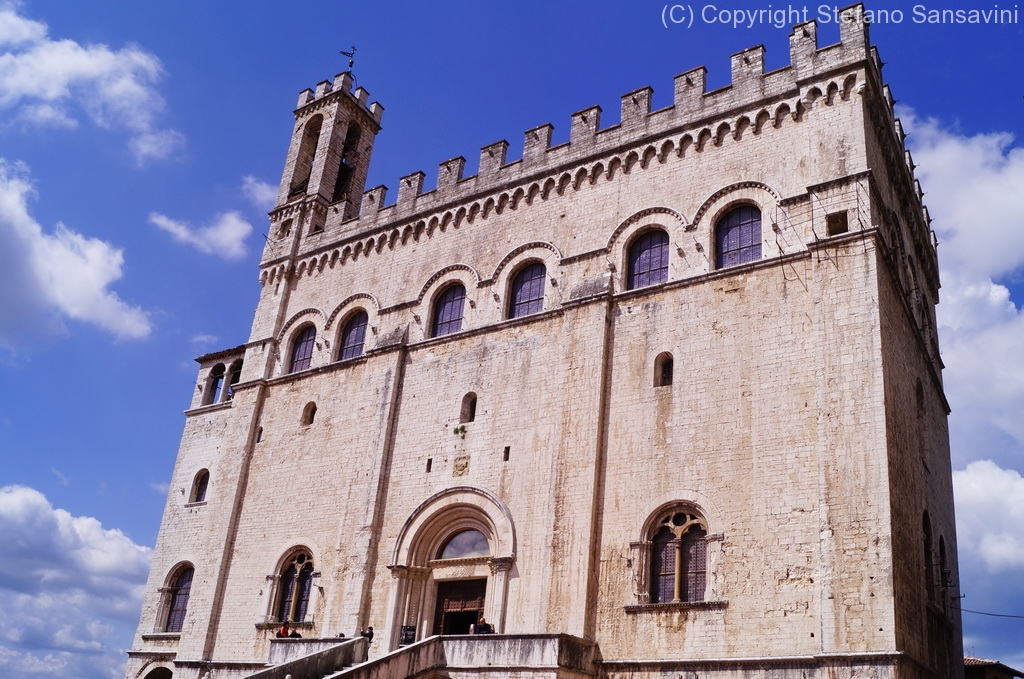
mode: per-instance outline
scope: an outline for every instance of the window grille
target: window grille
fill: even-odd
[[[339,360],[345,360],[357,357],[362,355],[366,330],[368,323],[368,317],[365,312],[361,311],[348,321],[343,332]]]
[[[303,329],[297,337],[294,343],[291,356],[290,373],[308,369],[310,366],[316,334],[316,330],[314,326],[310,325]]]
[[[433,331],[432,336],[437,337],[461,331],[465,298],[465,289],[460,283],[449,287],[439,296],[436,302],[433,320]]]
[[[190,593],[191,584],[193,579],[194,569],[186,568],[179,573],[172,586],[170,596],[170,604],[165,631],[170,632],[181,632],[183,625]]]
[[[716,231],[716,268],[722,268],[755,261],[761,259],[761,212],[753,206],[744,205],[729,211],[718,223]]]
[[[512,297],[509,315],[510,318],[517,318],[542,311],[543,307],[546,272],[546,268],[542,263],[536,262],[523,268],[514,279],[512,286]]]
[[[632,244],[629,250],[628,273],[627,289],[635,289],[663,283],[668,280],[669,240],[667,233],[661,230],[653,230],[642,235]]]

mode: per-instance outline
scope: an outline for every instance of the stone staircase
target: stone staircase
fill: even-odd
[[[355,664],[365,662],[367,657],[368,641],[361,637],[347,639],[276,639],[272,641],[268,668],[251,674],[246,675],[245,679],[321,679],[328,676],[333,676]]]
[[[266,670],[250,675],[248,679],[502,679],[513,676],[541,679],[592,679],[596,674],[597,647],[594,642],[564,634],[527,634],[520,635],[434,636],[366,662],[367,640],[359,638],[337,643],[334,639],[331,647],[306,656],[291,659]]]

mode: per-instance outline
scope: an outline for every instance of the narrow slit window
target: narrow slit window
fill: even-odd
[[[301,426],[309,426],[314,422],[317,410],[316,402],[310,402],[304,407],[300,422]]]
[[[664,352],[656,358],[655,363],[654,386],[657,387],[671,386],[673,381],[673,375],[674,365],[672,353]]]
[[[477,396],[473,391],[465,395],[463,399],[460,414],[460,423],[467,423],[475,421],[477,405]]]

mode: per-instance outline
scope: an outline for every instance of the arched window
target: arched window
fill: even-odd
[[[281,574],[277,610],[277,621],[282,622],[301,622],[305,620],[307,613],[312,585],[313,569],[312,557],[307,552],[300,552],[287,560],[284,568]]]
[[[308,325],[298,334],[294,341],[291,353],[288,373],[309,369],[316,336],[316,326]]]
[[[944,538],[940,536],[939,543],[939,570],[940,578],[939,583],[941,588],[945,590],[952,586],[952,581],[951,572],[948,567],[945,543]],[[947,598],[943,591],[943,606],[945,607]]]
[[[339,355],[339,360],[344,360],[354,358],[362,355],[366,331],[368,323],[368,314],[364,311],[359,311],[347,322],[342,333],[341,344]]]
[[[628,259],[628,272],[627,289],[635,289],[662,283],[668,280],[669,244],[668,234],[660,229],[646,232],[635,240],[629,248]]]
[[[225,366],[219,363],[212,368],[207,379],[207,384],[203,396],[203,405],[209,405],[219,402],[221,397],[224,384],[225,370]]]
[[[702,518],[692,512],[680,510],[666,515],[653,525],[653,533],[650,537],[650,558],[649,603],[699,602],[704,600],[706,587],[707,549],[707,531]]]
[[[673,379],[673,357],[671,353],[667,352],[663,352],[657,356],[655,360],[654,381],[654,387],[671,386]]]
[[[181,632],[185,618],[194,572],[194,568],[186,567],[181,570],[174,579],[169,589],[169,605],[164,632]]]
[[[512,283],[509,313],[509,318],[517,318],[542,311],[543,307],[546,273],[546,267],[541,262],[535,262],[524,267],[515,277]]]
[[[930,519],[926,510],[923,515],[922,524],[925,574],[925,582],[926,594],[929,601],[934,600],[935,596],[934,570],[933,555],[933,540]]]
[[[361,131],[357,123],[353,122],[349,125],[345,138],[332,197],[332,202],[348,199],[349,187],[354,170],[353,166],[358,156],[358,149]]]
[[[190,501],[194,503],[201,502],[205,502],[210,476],[209,471],[204,469],[197,474],[194,481]]]
[[[309,426],[314,422],[317,410],[316,402],[308,402],[304,408],[300,420],[300,424],[303,426]]]
[[[449,538],[439,550],[437,558],[442,559],[467,558],[481,556],[486,556],[490,554],[490,548],[486,537],[479,530],[469,529],[457,533]]]
[[[461,331],[465,298],[465,288],[460,284],[454,284],[447,288],[437,298],[433,315],[432,336],[437,337]]]
[[[322,115],[316,115],[309,120],[304,129],[296,158],[294,170],[288,196],[290,198],[304,193],[307,189],[313,166],[323,120]]]
[[[244,362],[240,359],[233,362],[228,370],[228,382],[226,396],[226,400],[232,399],[234,395],[234,387],[240,380],[243,363]]]
[[[716,268],[722,268],[755,261],[761,259],[761,214],[758,208],[748,205],[743,205],[729,211],[719,221],[716,228]]]
[[[469,392],[464,396],[461,407],[460,414],[460,423],[464,423],[473,422],[475,419],[477,403],[477,395],[473,392]]]
[[[670,528],[663,526],[658,531],[653,538],[651,549],[651,564],[650,601],[655,604],[673,600],[676,567],[675,546],[676,537]]]

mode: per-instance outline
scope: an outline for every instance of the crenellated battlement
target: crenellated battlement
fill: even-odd
[[[357,245],[369,237],[370,249],[378,249],[383,242],[406,241],[406,233],[439,224],[487,215],[491,203],[499,213],[507,205],[513,208],[541,197],[594,183],[599,175],[614,176],[617,171],[628,173],[636,165],[645,169],[652,157],[663,163],[670,152],[675,156],[721,146],[727,137],[739,142],[747,134],[781,126],[786,118],[801,122],[813,107],[848,98],[853,89],[877,88],[892,128],[892,97],[879,78],[881,63],[869,40],[861,3],[841,10],[840,42],[819,48],[816,21],[795,25],[789,39],[790,65],[765,74],[765,46],[751,47],[731,56],[731,84],[708,92],[704,65],[675,76],[673,105],[652,112],[652,87],[646,86],[622,95],[620,123],[601,128],[601,106],[589,107],[571,114],[569,141],[552,147],[553,124],[547,122],[524,132],[522,159],[506,163],[509,142],[501,140],[482,147],[477,174],[464,177],[466,159],[460,156],[439,163],[435,189],[424,192],[426,172],[418,171],[400,178],[396,201],[388,204],[388,187],[381,185],[365,190],[354,218],[325,203],[315,210],[325,210],[324,226],[298,247],[302,258],[348,243],[350,252],[368,249]],[[307,90],[300,101],[310,102],[351,86],[351,78],[341,73],[331,90],[322,82],[315,93]],[[264,253],[264,266],[281,265],[287,251],[271,244]],[[294,211],[289,203],[270,213],[273,223],[289,217]],[[352,94],[365,104],[366,95]]]
[[[333,82],[329,80],[322,81],[316,85],[315,89],[308,88],[299,93],[296,114],[308,105],[324,101],[330,97],[345,95],[351,98],[359,108],[364,110],[379,124],[383,114],[383,106],[377,101],[367,104],[370,95],[362,86],[352,90],[354,79],[350,71],[346,71],[335,76]]]

